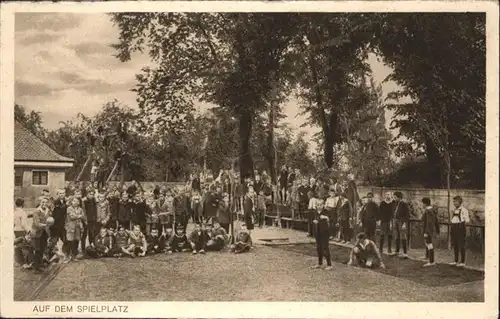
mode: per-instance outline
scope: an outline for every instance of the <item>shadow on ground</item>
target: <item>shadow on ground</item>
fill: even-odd
[[[431,286],[422,284],[423,279],[404,280],[408,277],[389,275],[379,272],[347,266],[341,263],[333,263],[333,271],[309,269],[318,261],[311,253],[304,253],[304,248],[300,252],[264,246],[258,246],[247,254],[236,255],[226,252],[194,256],[188,253],[181,253],[170,255],[158,255],[132,259],[126,258],[119,259],[111,258],[95,260],[83,260],[65,265],[55,278],[45,284],[43,288],[30,296],[31,300],[50,301],[259,301],[306,301],[327,302],[338,301],[349,302],[353,301],[380,302],[413,302],[417,301],[438,302],[479,302],[484,300],[483,283],[478,281],[457,286]],[[15,281],[16,289],[21,289],[27,279]],[[398,268],[399,272],[411,272],[413,268]],[[305,251],[309,251],[314,246],[310,245]]]
[[[409,259],[401,259],[397,257],[383,256],[386,269],[376,269],[370,271],[378,272],[387,275],[396,277],[414,282],[431,287],[435,287],[457,285],[471,282],[484,280],[484,272],[468,269],[459,268],[445,264],[437,264],[435,267],[422,268],[423,262]],[[310,256],[317,256],[316,248],[315,244],[289,244],[285,245],[270,245],[270,247],[304,254]],[[330,250],[333,261],[347,265],[349,258],[350,248],[335,245],[331,245]]]

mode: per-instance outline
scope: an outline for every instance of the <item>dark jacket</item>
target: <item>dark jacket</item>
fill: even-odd
[[[124,201],[120,200],[119,204],[118,219],[119,222],[129,221],[133,215],[133,203],[128,200]]]
[[[254,189],[257,195],[258,194],[259,194],[262,189],[264,186],[264,182],[261,180],[254,182]]]
[[[395,204],[395,218],[404,222],[409,222],[410,216],[409,207],[407,203],[403,201],[399,201],[399,202]]]
[[[100,234],[96,236],[93,243],[95,248],[98,253],[104,253],[106,249],[106,248],[111,249],[113,247],[113,243],[112,239],[113,238],[108,235],[102,236]]]
[[[349,200],[345,199],[342,199],[343,202],[338,205],[339,209],[339,210],[337,214],[339,220],[347,220],[353,217],[353,209],[352,205]]]
[[[201,192],[201,183],[199,178],[194,178],[191,184],[191,186],[193,190],[198,190],[196,191]]]
[[[180,216],[188,212],[187,202],[186,200],[186,196],[182,195],[181,195],[174,197],[174,208],[175,214],[176,216]]]
[[[208,192],[210,193],[207,193],[203,204],[204,214],[205,217],[215,217],[217,214],[217,209],[220,198],[215,194],[212,192]]]
[[[230,203],[220,202],[218,207],[217,216],[219,223],[224,224],[228,224],[231,222],[230,217],[231,219],[231,214]]]
[[[211,238],[206,230],[201,230],[199,234],[196,230],[194,230],[190,233],[189,237],[189,241],[193,243],[197,243],[202,242],[200,241],[206,242]]]
[[[308,193],[309,191],[309,187],[302,185],[300,185],[297,190],[298,194],[298,198],[300,203],[307,205],[309,201]]]
[[[379,213],[377,219],[383,222],[389,222],[393,219],[395,207],[395,202],[391,201],[390,203],[385,202],[387,201],[382,201],[379,207]]]
[[[362,223],[372,222],[376,221],[379,214],[379,208],[376,203],[372,202],[367,202],[363,207],[360,213],[360,216]]]
[[[97,221],[97,203],[95,199],[93,198],[91,199],[86,199],[84,202],[84,206],[87,222],[93,222]]]
[[[118,216],[120,207],[120,200],[116,197],[111,197],[107,200],[109,201],[110,215],[110,220],[113,221],[114,221],[118,220]]]
[[[317,230],[316,235],[319,236],[325,236],[329,237],[329,229],[330,229],[328,220],[320,218],[321,215],[328,216],[329,216],[327,211],[324,208],[323,210],[319,212],[316,209],[314,218],[319,221],[317,225],[316,223]]]
[[[246,219],[250,219],[253,214],[254,210],[254,204],[252,199],[247,196],[245,196],[243,204],[243,212]]]
[[[287,170],[281,170],[280,173],[279,179],[279,183],[281,187],[282,188],[288,187],[287,186],[289,182],[288,179],[289,175]]]
[[[143,201],[142,201],[135,203],[135,207],[134,222],[141,224],[146,222],[146,216],[151,214],[151,210],[149,206]]]
[[[433,236],[439,234],[440,230],[439,222],[437,214],[437,211],[435,207],[428,207],[424,209],[424,210],[422,218],[423,222],[423,231],[424,235],[425,233],[432,237]]]
[[[56,199],[54,202],[54,207],[53,211],[52,216],[53,217],[55,222],[54,225],[55,228],[64,228],[66,217],[67,205],[65,201],[60,199]]]

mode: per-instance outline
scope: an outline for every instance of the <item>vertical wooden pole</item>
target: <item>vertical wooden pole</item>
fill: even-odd
[[[81,170],[76,179],[76,181],[80,181],[81,178],[84,172],[84,171],[91,161],[92,157],[92,152],[88,157]]]

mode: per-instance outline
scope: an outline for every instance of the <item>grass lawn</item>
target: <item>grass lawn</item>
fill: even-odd
[[[383,256],[386,269],[368,270],[412,281],[430,287],[449,286],[484,280],[484,272],[473,270],[459,268],[445,264],[438,264],[434,267],[422,268],[423,262],[407,259],[401,259],[397,257]],[[317,256],[315,244],[295,244],[293,245],[277,245],[272,247],[301,253],[311,256]],[[340,246],[334,245],[330,245],[330,249],[332,260],[344,264],[348,264],[350,249]]]
[[[57,301],[258,301],[438,301],[480,302],[484,300],[483,281],[472,281],[477,278],[457,276],[461,279],[446,279],[438,284],[429,284],[439,279],[441,268],[431,269],[427,275],[408,261],[404,261],[395,268],[387,261],[388,270],[375,271],[345,266],[340,259],[333,263],[333,271],[315,270],[308,268],[317,262],[317,258],[310,251],[312,245],[294,248],[290,245],[278,248],[258,246],[248,254],[235,255],[225,252],[194,256],[188,253],[181,253],[170,255],[158,255],[132,259],[127,258],[117,259],[83,260],[65,265],[55,278],[32,296],[32,300]],[[15,289],[22,291],[30,280],[15,275]],[[34,274],[23,274],[32,278]],[[433,279],[423,279],[426,275]],[[342,255],[336,250],[333,254]],[[24,295],[18,291],[17,296]]]

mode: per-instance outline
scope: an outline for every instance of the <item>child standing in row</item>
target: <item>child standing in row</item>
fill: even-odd
[[[435,265],[434,258],[434,248],[433,243],[437,234],[438,236],[440,231],[439,227],[439,223],[436,209],[431,206],[431,199],[426,197],[421,200],[424,206],[424,210],[422,218],[423,222],[423,229],[424,237],[426,248],[426,256],[429,260],[428,259],[428,263],[424,264],[424,267],[432,266]]]
[[[316,225],[315,235],[316,239],[316,244],[318,256],[318,265],[313,266],[314,269],[320,268],[323,264],[323,256],[326,260],[327,264],[326,270],[331,270],[332,268],[330,252],[329,245],[330,234],[329,219],[327,213],[324,209],[324,204],[322,200],[316,200],[316,208],[315,215],[313,220],[313,224]]]
[[[71,201],[71,206],[68,207],[67,212],[67,217],[65,226],[66,234],[66,239],[68,243],[70,250],[70,254],[67,259],[66,257],[65,264],[71,260],[75,260],[75,261],[79,259],[78,249],[78,245],[82,237],[82,234],[84,230],[83,224],[85,219],[84,211],[80,205],[81,201],[76,196]]]

